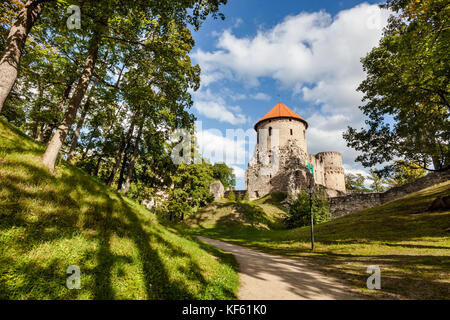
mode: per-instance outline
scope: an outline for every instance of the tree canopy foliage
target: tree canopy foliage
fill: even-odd
[[[450,136],[449,111],[450,61],[450,6],[447,0],[391,0],[382,6],[393,11],[380,43],[362,61],[367,77],[360,85],[358,90],[364,93],[364,99],[367,103],[359,107],[368,118],[366,121],[367,127],[359,130],[349,127],[344,136],[349,145],[362,153],[355,159],[367,167],[401,159],[413,163],[427,170],[445,170],[449,168],[450,162],[449,140]]]
[[[403,185],[414,181],[425,176],[427,172],[425,169],[421,167],[416,164],[402,161],[396,161],[393,167],[392,173],[386,180],[387,184],[392,187],[399,187]]]
[[[218,162],[219,163],[215,163],[212,167],[213,174],[213,178],[217,180],[220,180],[223,185],[225,189],[234,187],[236,184],[236,177],[234,173],[233,174],[233,169],[229,167],[224,163]]]
[[[300,192],[294,202],[291,203],[289,207],[289,215],[284,222],[287,228],[296,228],[309,225],[311,224],[310,196],[307,192],[305,192]],[[314,224],[319,224],[327,221],[331,219],[331,213],[329,212],[328,203],[324,195],[319,192],[315,192],[312,197],[312,208],[313,218]]]
[[[149,196],[158,189],[174,185],[183,187],[200,183],[184,179],[187,175],[193,177],[192,169],[203,177],[197,166],[180,167],[173,163],[170,157],[174,145],[169,139],[175,130],[183,128],[193,131],[195,118],[189,111],[193,103],[191,93],[200,87],[200,67],[192,63],[189,55],[195,44],[191,30],[197,30],[208,16],[224,18],[218,9],[228,0],[112,0],[98,1],[54,0],[43,1],[35,0],[9,0],[0,4],[0,47],[2,54],[0,64],[0,96],[5,102],[0,104],[0,114],[48,147],[42,161],[51,170],[55,169],[61,157],[123,192],[137,198]],[[66,23],[70,15],[67,11],[70,5],[77,5],[81,11],[81,28],[70,29]],[[204,183],[212,179],[212,168],[209,164]],[[207,197],[188,193],[184,199]]]
[[[365,187],[364,183],[366,178],[361,174],[360,173],[356,174],[348,173],[349,174],[345,174],[345,180],[346,190],[350,192],[368,192],[372,191],[370,189]]]

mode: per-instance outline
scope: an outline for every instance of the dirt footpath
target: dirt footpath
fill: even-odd
[[[350,294],[348,289],[342,284],[331,278],[327,278],[322,274],[299,260],[264,253],[247,248],[199,236],[198,239],[208,243],[226,252],[232,253],[236,258],[239,265],[239,274],[241,283],[238,293],[238,299],[243,300],[301,300],[305,299],[312,300],[330,300],[355,299],[359,298]]]

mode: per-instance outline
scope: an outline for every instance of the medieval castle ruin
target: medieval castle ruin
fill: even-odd
[[[282,103],[278,103],[274,108],[256,123],[254,128],[257,132],[257,143],[254,154],[246,172],[246,188],[251,200],[257,199],[274,192],[287,192],[294,195],[312,184],[316,188],[320,186],[324,189],[328,197],[334,197],[344,195],[346,191],[345,186],[344,172],[341,153],[332,151],[319,153],[315,155],[307,153],[306,131],[309,123]]]

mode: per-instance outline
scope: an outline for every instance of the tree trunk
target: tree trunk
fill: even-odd
[[[84,106],[78,122],[77,125],[72,141],[69,153],[67,159],[68,162],[70,162],[75,154],[75,151],[78,144],[78,139],[86,117],[90,104],[90,99],[89,97]]]
[[[92,142],[94,138],[94,137],[97,133],[97,126],[91,133],[88,143],[85,150],[84,151],[81,158],[81,161],[84,161],[88,153],[92,147]]]
[[[113,182],[118,169],[122,161],[123,152],[124,152],[126,146],[129,142],[131,138],[132,134],[134,130],[135,120],[137,113],[135,113],[132,120],[130,127],[126,136],[122,141],[117,154],[115,164],[113,168],[109,177],[107,185],[111,186]]]
[[[96,177],[98,177],[98,175],[101,163],[103,159],[103,152],[99,157],[97,163],[94,175]]]
[[[94,81],[89,91],[89,94],[83,110],[79,120],[77,124],[77,126],[72,142],[67,161],[71,161],[75,153],[75,150],[78,144],[78,138],[81,130],[84,123],[85,118],[90,106],[92,95],[99,81],[99,76],[97,76]],[[100,71],[104,69],[106,62],[107,57],[109,53],[109,49],[108,49],[105,54],[102,65],[101,64]]]
[[[47,126],[43,134],[43,142],[47,145],[52,135],[54,129],[57,127],[58,123],[59,114],[63,111],[64,107],[65,104],[68,98],[72,88],[74,81],[75,83],[75,78],[72,78],[67,81],[66,86],[64,90],[63,95],[58,105],[55,116]]]
[[[73,95],[70,100],[67,110],[61,123],[58,127],[49,144],[43,157],[43,162],[53,173],[56,160],[59,152],[64,142],[68,132],[74,121],[80,104],[85,94],[94,72],[95,66],[97,60],[100,41],[100,33],[95,33],[90,41],[88,53],[83,72]]]
[[[137,136],[133,152],[128,169],[125,185],[124,193],[125,197],[128,194],[130,187],[131,180],[134,168],[135,162],[139,148],[139,145],[143,130],[144,123],[142,122],[139,128],[138,136]]]
[[[126,166],[128,159],[129,150],[131,141],[131,138],[130,141],[127,145],[124,151],[123,159],[118,181],[117,185],[117,189],[119,192],[121,191],[124,180]]]
[[[39,78],[37,82],[38,88],[38,97],[36,102],[32,109],[32,115],[33,113],[35,119],[34,120],[32,128],[32,138],[36,140],[38,140],[39,132],[39,127],[40,127],[38,114],[41,112],[42,106],[42,101],[44,93],[44,88],[41,83],[40,79]]]
[[[8,96],[13,87],[17,77],[20,60],[29,33],[42,12],[43,6],[44,4],[36,1],[28,0],[22,10],[20,10],[9,32],[6,43],[5,50],[0,60],[0,113]]]
[[[432,158],[434,169],[434,170],[438,171],[443,169],[442,163],[441,162],[438,156],[433,156]]]
[[[43,141],[43,135],[42,135],[44,131],[45,125],[45,123],[42,123],[39,129],[38,135],[37,137],[37,141],[42,143]]]
[[[71,161],[75,153],[76,148],[78,144],[78,139],[79,135],[84,123],[84,121],[90,106],[92,95],[99,81],[99,76],[97,76],[94,81],[89,91],[89,93],[88,98],[86,102],[79,120],[77,124],[77,126],[72,142],[67,161]],[[104,59],[103,57],[103,62],[100,68],[100,71],[104,71],[103,70],[105,66],[107,57],[109,53],[109,49],[108,49],[105,54]]]

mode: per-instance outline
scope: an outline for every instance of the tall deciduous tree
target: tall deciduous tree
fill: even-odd
[[[48,2],[52,0],[28,0],[18,13],[14,23],[11,27],[8,35],[4,51],[0,60],[0,112],[17,78],[18,70],[20,61],[26,42],[28,35],[41,13],[45,2]]]
[[[426,170],[419,166],[413,163],[409,163],[404,161],[396,161],[393,167],[392,173],[390,175],[386,180],[388,184],[392,187],[398,187],[403,185],[414,181],[419,178],[426,176]]]
[[[228,167],[225,163],[215,163],[212,167],[214,180],[215,179],[220,180],[224,187],[227,188],[234,187],[236,184],[236,177],[234,173],[233,172],[233,168]]]
[[[48,167],[50,171],[54,170],[56,160],[59,152],[64,142],[70,128],[74,122],[78,110],[93,75],[97,59],[100,46],[102,32],[100,30],[96,30],[91,38],[83,72],[75,90],[71,98],[65,115],[48,145],[43,157],[43,163]]]
[[[109,53],[110,52],[106,51],[103,61],[102,65],[100,68],[100,73],[95,79],[90,89],[90,92],[82,110],[80,117],[78,121],[72,141],[67,159],[67,161],[71,161],[75,153],[75,150],[78,144],[78,139],[85,120],[87,114],[91,105],[92,96],[95,90],[104,70],[106,62],[106,59]]]
[[[370,189],[366,188],[364,184],[366,178],[361,174],[360,173],[356,174],[348,173],[349,174],[345,174],[345,180],[346,190],[352,192],[370,192]]]
[[[384,180],[382,173],[376,170],[371,169],[369,174],[368,179],[372,181],[370,188],[375,192],[385,192],[387,188],[386,188],[385,184],[386,184],[385,178]]]
[[[134,144],[132,158],[131,156],[130,163],[128,169],[127,174],[124,191],[124,195],[127,195],[129,191],[130,187],[131,180],[135,166],[136,159],[138,155],[140,141],[141,141],[143,131],[144,127],[144,123],[145,122],[141,121],[136,139]]]
[[[369,127],[358,130],[350,127],[344,136],[350,146],[363,153],[356,159],[367,167],[397,159],[404,159],[428,170],[445,170],[450,168],[450,124],[449,120],[450,96],[450,7],[447,0],[390,0],[384,6],[396,12],[390,19],[379,45],[370,52],[362,61],[364,69],[368,74],[367,79],[362,82],[358,89],[364,93],[364,101],[368,102],[360,108],[368,118],[366,122]]]
[[[170,38],[173,31],[171,24],[178,26],[178,31],[191,33],[186,27],[191,24],[196,31],[208,15],[223,16],[217,12],[221,4],[225,4],[227,0],[171,0],[167,1],[131,0],[79,1],[48,0],[27,1],[15,22],[11,28],[0,66],[0,99],[2,107],[15,82],[20,60],[29,32],[41,14],[44,3],[53,2],[47,8],[44,20],[51,26],[60,25],[59,29],[50,27],[46,32],[56,38],[62,39],[69,30],[62,31],[61,27],[62,23],[61,12],[70,4],[76,4],[81,7],[82,17],[82,31],[75,32],[77,40],[84,41],[90,38],[89,47],[82,55],[85,62],[83,71],[71,97],[64,95],[61,101],[61,107],[68,98],[70,100],[62,120],[50,141],[43,157],[43,162],[50,170],[54,169],[56,158],[74,121],[81,102],[84,98],[88,84],[95,72],[95,67],[98,54],[105,49],[104,46],[115,48],[112,50],[128,50],[132,47],[149,52],[162,63],[164,59],[168,65],[177,58],[169,56],[177,49],[184,51],[184,48],[170,48],[166,44],[166,40]],[[34,127],[42,129],[46,128],[44,137],[46,141],[56,122],[50,123],[40,123],[36,121]],[[72,46],[59,47],[60,52],[73,51]],[[64,93],[70,93],[68,84]],[[38,112],[41,106],[37,104],[35,108]],[[169,88],[165,94],[172,95]],[[190,64],[190,60],[186,58],[185,63]],[[185,108],[181,103],[178,107]]]

